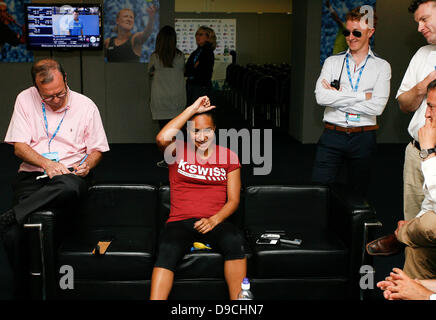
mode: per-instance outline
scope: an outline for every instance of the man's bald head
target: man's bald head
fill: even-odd
[[[44,59],[38,61],[34,63],[31,69],[31,73],[33,84],[36,85],[37,77],[39,83],[43,84],[50,83],[53,79],[53,71],[57,70],[61,73],[65,82],[66,79],[66,74],[63,68],[60,63],[55,60],[51,59]]]

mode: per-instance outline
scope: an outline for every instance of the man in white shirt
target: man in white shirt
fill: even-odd
[[[421,163],[421,169],[424,176],[424,183],[423,192],[425,197],[422,203],[420,211],[415,218],[407,221],[399,221],[393,239],[386,242],[387,237],[382,237],[368,244],[367,249],[368,253],[372,255],[389,255],[394,247],[397,248],[396,242],[398,241],[405,245],[405,260],[404,271],[410,278],[417,279],[436,279],[436,147],[436,79],[428,84],[425,118],[425,125],[419,129],[418,134],[421,147],[420,155]]]
[[[370,47],[369,42],[375,30],[366,19],[365,12],[360,12],[360,7],[351,10],[347,15],[344,33],[349,49],[345,52],[330,57],[326,59],[316,85],[315,95],[318,104],[325,107],[323,122],[325,129],[318,143],[316,157],[312,177],[312,181],[327,184],[335,182],[339,171],[346,160],[349,167],[349,183],[351,188],[365,196],[370,181],[372,161],[376,148],[376,117],[382,114],[389,97],[390,87],[391,69],[389,63],[375,55]],[[374,26],[377,18],[374,16]]]
[[[422,186],[424,179],[421,169],[421,163],[419,155],[421,148],[418,135],[418,130],[425,124],[425,114],[427,105],[426,98],[428,84],[436,78],[436,0],[414,0],[410,6],[409,11],[414,14],[414,18],[418,25],[418,31],[421,32],[429,44],[420,48],[412,58],[396,96],[401,110],[404,112],[415,112],[408,126],[408,131],[413,140],[406,146],[403,180],[404,178],[404,216],[405,220],[409,220],[415,217],[420,210],[424,195],[422,190]]]

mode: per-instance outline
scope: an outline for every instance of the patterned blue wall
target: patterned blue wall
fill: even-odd
[[[5,43],[2,47],[0,51],[0,62],[33,62],[33,52],[26,49],[26,45],[25,43],[14,46],[10,45],[9,43]],[[17,24],[13,23],[8,24],[6,27],[10,29],[15,33],[18,33],[20,36],[23,35],[22,25],[23,27],[25,22],[24,9],[24,4],[32,2],[29,0],[4,0],[7,6],[7,10],[9,14],[13,17]]]

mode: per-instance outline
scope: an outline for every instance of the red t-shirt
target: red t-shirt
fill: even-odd
[[[176,162],[169,165],[169,176],[171,201],[170,214],[167,222],[171,222],[193,218],[207,218],[217,213],[225,204],[227,200],[227,175],[228,173],[241,167],[237,155],[229,149],[221,146],[217,145],[209,158],[205,160],[195,156],[195,152],[192,146],[185,143],[177,141],[178,150],[185,150],[182,154],[176,153]]]

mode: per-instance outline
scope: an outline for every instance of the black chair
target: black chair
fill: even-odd
[[[33,213],[25,226],[33,231],[29,236],[30,250],[32,254],[30,268],[33,299],[61,299],[104,298],[147,299],[149,295],[150,279],[154,261],[157,236],[157,226],[156,213],[158,201],[156,187],[148,185],[99,185],[90,188],[88,198],[83,207],[72,220],[67,230],[58,230],[59,224],[55,213],[49,211]],[[62,290],[59,285],[61,266],[72,266],[74,271],[74,290]],[[112,240],[107,253],[101,256],[91,254],[98,242],[103,240]]]
[[[278,87],[277,80],[270,76],[267,75],[262,77],[256,81],[255,90],[254,104],[251,109],[251,123],[252,127],[255,127],[255,117],[261,117],[265,120],[269,121],[271,118],[271,109],[275,108],[278,103],[277,99],[278,97]]]

